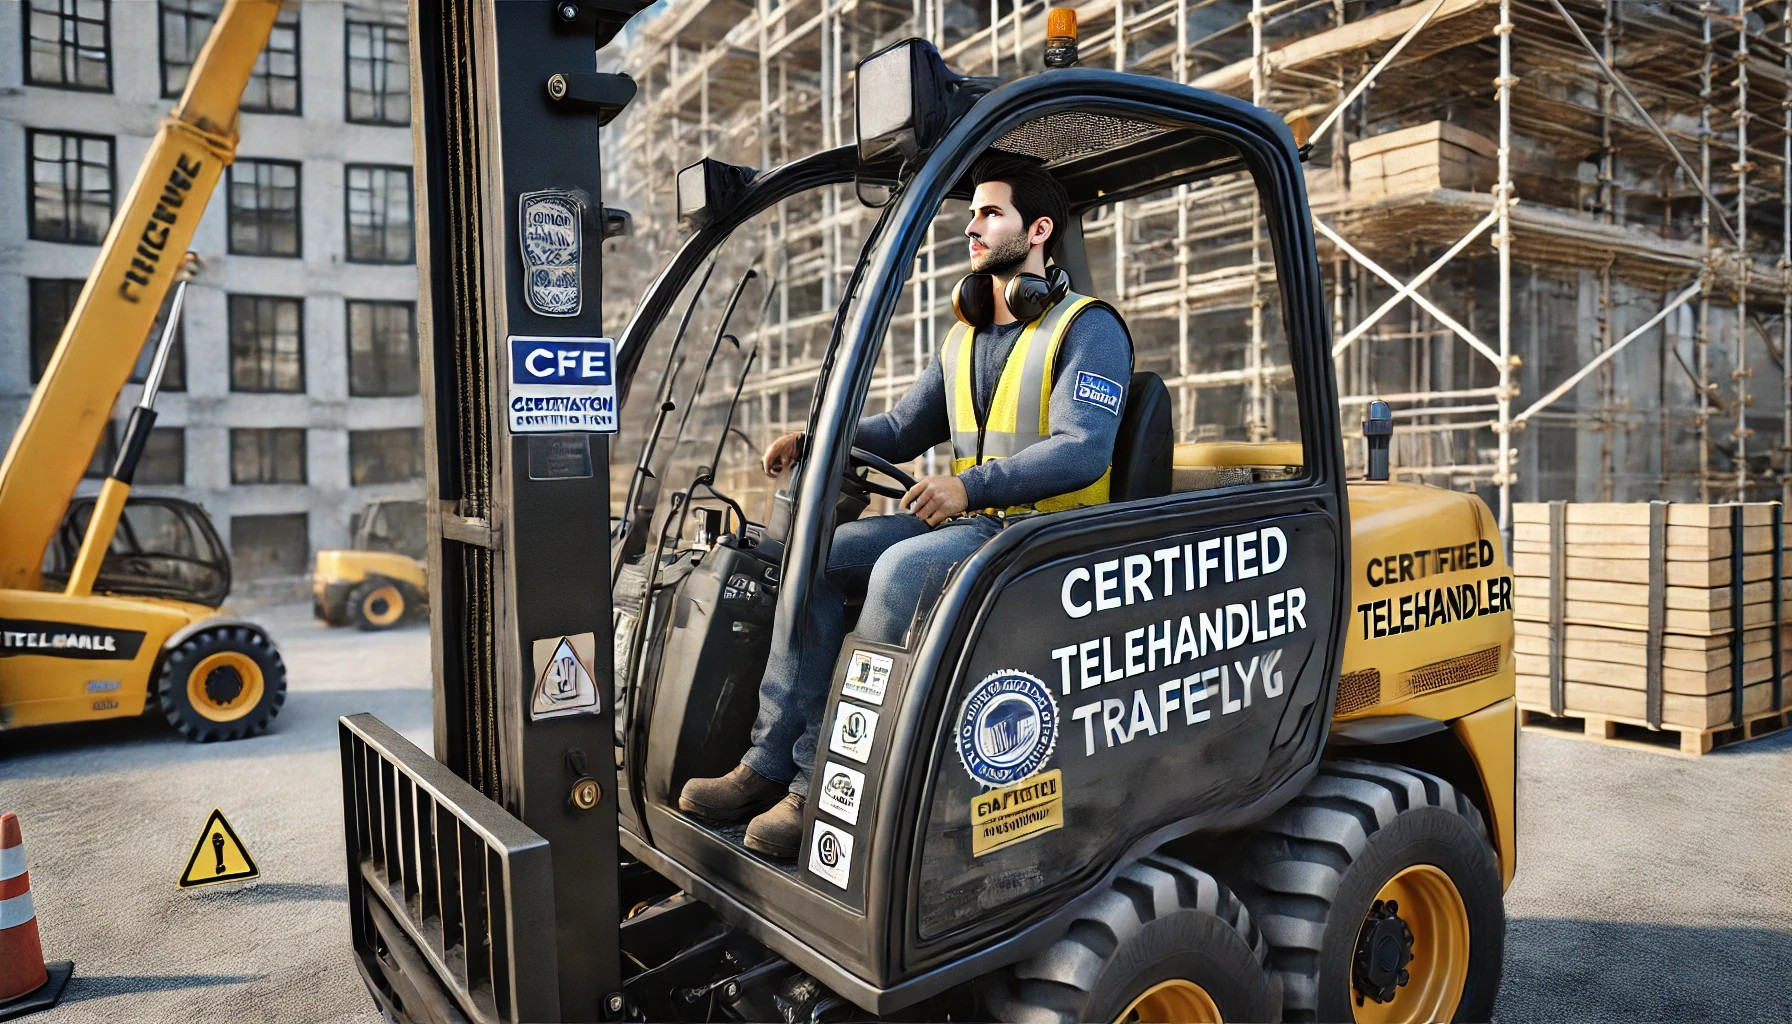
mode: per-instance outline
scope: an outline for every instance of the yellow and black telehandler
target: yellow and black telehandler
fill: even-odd
[[[321,549],[314,554],[312,577],[313,613],[319,619],[332,626],[351,625],[363,631],[389,630],[426,612],[425,509],[420,499],[382,498],[371,501],[353,517],[351,548]]]
[[[236,146],[240,98],[279,10],[279,0],[228,0],[192,68],[184,95],[159,130],[116,217],[0,467],[0,729],[121,717],[157,711],[185,736],[198,741],[242,738],[265,730],[283,704],[286,682],[283,660],[263,628],[219,613],[230,586],[229,558],[203,508],[180,499],[133,496],[133,474],[155,419],[154,402],[179,314],[182,292],[177,290],[139,401],[127,422],[116,460],[96,496],[76,498],[75,491],[189,250],[195,228]]]
[[[1078,67],[1060,33],[1043,72],[1004,82],[955,75],[926,40],[904,39],[862,59],[856,69],[856,141],[761,171],[706,159],[679,172],[677,204],[691,231],[611,341],[600,304],[599,128],[632,98],[632,82],[593,71],[593,55],[635,12],[636,0],[453,0],[412,5],[426,395],[435,727],[432,754],[365,714],[340,722],[351,945],[374,1002],[396,1021],[784,1020],[1239,1021],[1486,1021],[1498,991],[1516,849],[1511,577],[1493,514],[1476,496],[1389,480],[1387,406],[1370,407],[1366,476],[1348,480],[1321,273],[1296,138],[1281,118],[1241,101],[1151,77]],[[854,429],[893,347],[916,336],[891,327],[907,298],[935,219],[962,226],[973,162],[992,148],[1042,161],[1069,194],[1071,222],[1055,257],[1081,295],[1100,295],[1095,244],[1157,244],[1115,231],[1118,205],[1170,195],[1261,218],[1269,341],[1281,352],[1275,393],[1247,395],[1256,429],[1237,440],[1174,432],[1196,417],[1162,380],[1164,339],[1139,332],[1106,503],[1017,516],[949,573],[897,641],[850,632],[836,657],[796,862],[755,854],[742,832],[680,811],[683,784],[729,770],[747,744],[776,621],[803,622],[839,526],[913,482],[902,469],[854,448]],[[801,464],[761,504],[727,444],[758,349],[741,344],[738,371],[710,372],[741,291],[721,306],[701,289],[716,261],[751,264],[766,220],[843,198],[878,209],[844,287],[816,290],[817,354]],[[694,303],[718,321],[707,360],[677,352]],[[1194,337],[1194,358],[1226,359],[1218,339]],[[793,327],[784,292],[766,329]],[[606,433],[619,427],[631,453],[611,459]]]

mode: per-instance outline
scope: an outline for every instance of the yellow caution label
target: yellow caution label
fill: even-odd
[[[247,850],[219,809],[214,808],[196,842],[178,886],[184,889],[226,882],[242,881],[257,878],[259,871]]]
[[[978,795],[972,802],[972,851],[976,858],[1041,834],[1063,827],[1061,770],[1053,769],[1009,786]]]

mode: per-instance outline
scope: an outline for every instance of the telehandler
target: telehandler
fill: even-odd
[[[279,10],[279,0],[228,0],[191,70],[185,94],[163,121],[110,230],[0,467],[0,729],[141,715],[150,707],[190,740],[243,738],[265,730],[284,703],[285,664],[264,629],[218,612],[231,583],[229,559],[204,509],[179,499],[133,497],[132,478],[155,419],[154,403],[183,297],[177,290],[138,404],[128,420],[117,457],[96,498],[75,498],[75,492],[187,253],[198,221],[237,144],[236,124],[242,93]]]
[[[1245,102],[1148,77],[1071,66],[1061,33],[1047,71],[1004,83],[955,75],[926,40],[901,40],[857,64],[856,142],[761,171],[705,159],[679,173],[679,208],[692,230],[611,346],[598,308],[598,128],[633,96],[631,81],[591,72],[593,52],[636,12],[635,0],[459,1],[411,8],[429,392],[431,609],[436,696],[433,756],[366,714],[340,721],[351,935],[359,970],[380,1010],[398,1021],[777,1020],[1486,1021],[1498,990],[1505,933],[1503,892],[1515,872],[1513,659],[1509,572],[1492,513],[1476,496],[1389,481],[1387,406],[1372,408],[1368,478],[1347,481],[1328,326],[1297,141],[1282,120]],[[1061,180],[1086,231],[1122,202],[1231,179],[1254,196],[1273,260],[1275,334],[1288,362],[1272,438],[1176,443],[1177,409],[1139,335],[1106,504],[1010,519],[995,537],[952,570],[898,644],[849,634],[837,657],[798,860],[782,864],[746,849],[742,826],[706,823],[678,811],[682,785],[730,769],[746,746],[775,619],[801,621],[836,528],[911,479],[852,443],[930,224],[962,225],[972,162],[991,148],[1038,158]],[[752,243],[760,214],[818,204],[831,189],[882,207],[828,325],[800,464],[761,513],[722,463],[736,405],[699,394],[667,321],[735,238]],[[704,462],[642,453],[612,529],[591,511],[612,495],[605,437],[616,397],[622,429],[649,447],[687,409],[726,410]],[[1101,295],[1075,223],[1055,256],[1079,293]],[[539,247],[534,213],[546,202],[558,247]]]
[[[371,501],[354,516],[350,549],[321,549],[315,553],[312,576],[314,616],[333,626],[350,625],[367,632],[392,628],[423,613],[426,607],[425,512],[422,501],[403,498],[384,498]]]

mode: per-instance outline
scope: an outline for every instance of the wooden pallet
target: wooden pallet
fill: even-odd
[[[1702,729],[1664,724],[1658,731],[1637,720],[1585,714],[1568,709],[1561,717],[1550,715],[1548,709],[1520,705],[1520,727],[1526,731],[1586,740],[1607,745],[1691,757],[1700,756],[1725,747],[1779,733],[1792,727],[1792,708],[1745,718],[1743,725]]]

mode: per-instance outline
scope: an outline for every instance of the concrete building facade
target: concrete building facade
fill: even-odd
[[[139,491],[179,495],[206,507],[233,556],[238,595],[290,591],[307,571],[312,550],[347,543],[351,517],[370,497],[421,492],[423,407],[418,393],[410,117],[405,11],[401,0],[287,3],[245,93],[237,159],[212,196],[192,245],[203,265],[189,289],[168,381],[158,401],[158,431],[138,476]],[[216,12],[219,0],[24,0],[0,6],[0,323],[0,435],[11,437],[105,233],[163,117],[171,110]],[[132,384],[119,397],[113,435],[102,442],[87,487],[95,489],[139,386]]]

